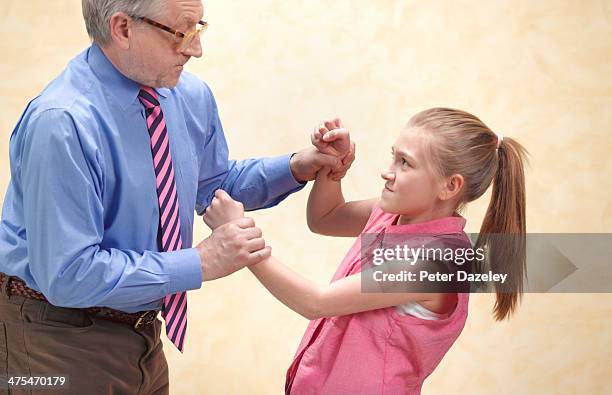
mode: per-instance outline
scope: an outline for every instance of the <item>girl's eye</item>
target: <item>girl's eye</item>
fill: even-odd
[[[402,166],[409,166],[409,164],[404,158],[400,159],[402,160]]]

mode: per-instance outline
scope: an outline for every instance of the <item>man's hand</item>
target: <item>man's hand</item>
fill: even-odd
[[[271,248],[265,245],[261,230],[255,226],[253,218],[240,218],[218,226],[211,235],[196,246],[201,260],[203,282],[220,278],[231,274],[247,265],[257,264],[271,255]]]
[[[244,218],[244,208],[242,203],[235,201],[224,191],[220,189],[215,192],[215,196],[210,205],[206,210],[203,219],[213,232],[210,237],[201,242],[197,247],[201,260],[204,282],[226,276],[248,265],[255,264],[270,256],[271,252],[270,247],[266,247],[263,239],[261,230],[255,226],[254,220],[250,218]]]
[[[318,171],[322,168],[327,166],[335,170],[340,168],[341,164],[341,158],[337,158],[336,156],[322,153],[317,150],[314,146],[312,146],[299,151],[292,156],[290,160],[290,168],[295,179],[299,182],[304,182],[314,180]]]
[[[220,226],[226,223],[244,217],[244,208],[242,203],[234,200],[222,189],[215,190],[215,195],[209,207],[205,211],[203,218],[204,221],[209,227],[213,231]]]
[[[349,131],[343,127],[340,119],[336,118],[322,123],[316,128],[311,135],[311,141],[313,146],[300,151],[292,156],[290,161],[290,165],[293,176],[297,181],[302,182],[314,180],[318,171],[325,167],[329,167],[331,170],[330,177],[338,182],[344,176],[354,160],[355,156],[355,146],[350,140]]]

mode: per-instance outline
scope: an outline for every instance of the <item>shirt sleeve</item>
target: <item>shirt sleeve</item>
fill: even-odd
[[[33,116],[25,127],[20,175],[23,187],[23,208],[26,227],[29,268],[38,288],[52,304],[66,307],[115,306],[140,305],[161,299],[168,294],[201,287],[201,273],[199,255],[195,249],[186,249],[172,252],[136,251],[121,249],[101,249],[100,244],[104,234],[104,211],[101,198],[104,192],[103,160],[90,133],[85,133],[66,110],[52,109]]]
[[[278,204],[291,194],[302,189],[307,184],[299,182],[294,178],[289,165],[291,154],[275,157],[245,159],[247,160],[229,160],[227,144],[214,97],[206,85],[210,103],[208,132],[201,156],[196,207],[197,214],[201,215],[209,205],[217,189],[223,189],[234,199],[243,203],[244,207],[248,211],[272,207]]]

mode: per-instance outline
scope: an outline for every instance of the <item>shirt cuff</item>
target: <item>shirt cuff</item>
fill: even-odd
[[[307,182],[298,182],[293,175],[290,166],[290,159],[295,154],[288,154],[286,155],[269,158],[264,158],[264,164],[265,172],[269,187],[273,195],[279,195],[304,186]]]
[[[202,282],[202,272],[200,258],[196,248],[190,248],[164,253],[170,280],[168,284],[168,290],[167,295],[190,290],[201,288]]]

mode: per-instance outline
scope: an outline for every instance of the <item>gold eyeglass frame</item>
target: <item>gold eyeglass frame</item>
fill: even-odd
[[[185,33],[177,30],[165,25],[146,17],[132,16],[133,19],[139,20],[172,34],[177,38],[183,39],[180,44],[180,49],[183,50],[189,46],[194,38],[201,35],[207,28],[208,24],[206,21],[200,20],[197,24],[196,28],[192,30]]]

